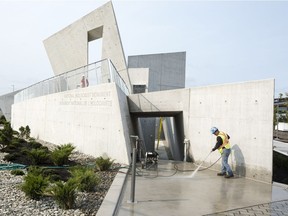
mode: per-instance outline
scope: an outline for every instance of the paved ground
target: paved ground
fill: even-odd
[[[188,172],[181,172],[181,170],[190,170],[195,169],[194,165],[190,163],[176,162],[166,160],[160,161],[157,169],[152,166],[149,170],[139,168],[136,179],[135,196],[135,202],[131,204],[131,176],[128,177],[126,187],[116,215],[121,216],[150,216],[154,215],[177,216],[217,215],[276,215],[281,216],[288,215],[288,191],[285,185],[275,184],[274,185],[258,182],[244,178],[240,178],[226,179],[222,177],[216,176],[216,171],[208,170],[198,171],[195,176],[191,178],[192,171]],[[175,167],[179,170],[176,173]]]
[[[235,210],[221,212],[205,215],[206,216],[213,216],[211,215],[220,216],[237,216],[235,215],[244,216],[249,216],[247,215],[256,216],[260,215],[262,216],[266,215],[273,216],[287,216],[288,214],[288,200],[282,200],[284,201],[279,201],[257,205],[247,207],[238,209],[233,209]]]
[[[141,169],[140,164],[138,165],[134,198],[136,202],[131,202],[131,175],[127,176],[126,184],[124,184],[127,170],[118,173],[97,215],[102,216],[112,215],[119,216],[196,216],[201,215],[212,216],[210,215],[221,216],[251,215],[255,216],[262,215],[288,216],[288,185],[276,183],[270,184],[258,182],[244,178],[236,177],[232,179],[227,179],[217,176],[216,171],[205,169],[207,170],[198,171],[192,179],[192,170],[197,169],[194,165],[190,163],[170,161],[165,157],[165,152],[160,149],[160,155],[165,160],[160,160],[157,167],[152,166],[147,169]],[[288,150],[288,144],[274,142],[275,148],[285,154]],[[122,197],[119,197],[121,189],[123,190]]]

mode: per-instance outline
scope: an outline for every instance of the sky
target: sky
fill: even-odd
[[[242,82],[275,78],[275,98],[281,93],[288,92],[288,1],[215,1],[200,0],[196,1],[162,0],[156,1],[148,0],[142,1],[112,0],[125,55],[127,60],[129,55],[137,55],[179,52],[186,51],[186,87],[195,87],[219,84]],[[51,1],[43,0],[26,1],[14,0],[0,0],[0,95],[24,88],[54,75],[42,41],[101,6],[109,1],[95,0],[55,0]]]

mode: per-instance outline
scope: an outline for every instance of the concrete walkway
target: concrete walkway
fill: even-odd
[[[122,198],[120,200],[118,209],[114,215],[123,216],[158,216],[162,215],[169,216],[226,215],[288,215],[288,194],[287,185],[275,184],[274,185],[258,182],[244,178],[225,179],[216,175],[216,171],[208,170],[198,171],[195,176],[191,178],[192,171],[196,168],[192,163],[176,162],[164,160],[158,162],[158,167],[151,166],[148,170],[139,168],[136,179],[135,196],[135,202],[131,204],[131,176],[129,175],[124,189]]]
[[[117,175],[96,216],[118,215],[119,216],[158,216],[162,215],[169,216],[186,216],[209,215],[222,216],[226,215],[230,216],[243,215],[267,215],[288,216],[288,185],[276,183],[270,184],[258,182],[244,178],[236,177],[232,179],[227,179],[216,176],[216,171],[201,168],[192,179],[191,176],[192,172],[197,168],[191,163],[169,161],[163,145],[157,150],[163,160],[160,160],[157,167],[153,165],[147,169],[142,169],[138,163],[135,192],[135,202],[131,204],[131,175],[126,175],[127,169],[123,169]],[[288,144],[277,141],[273,141],[274,150],[281,151],[284,155],[288,150]]]

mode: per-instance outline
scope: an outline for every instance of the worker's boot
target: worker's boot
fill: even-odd
[[[224,177],[227,178],[231,178],[235,176],[232,174],[228,175],[227,173]]]
[[[216,176],[223,176],[227,174],[225,173],[220,172],[216,174],[218,175]]]

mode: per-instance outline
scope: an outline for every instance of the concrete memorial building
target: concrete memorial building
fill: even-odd
[[[130,137],[137,135],[142,141],[142,147],[148,151],[155,151],[155,141],[159,124],[159,119],[163,120],[163,137],[173,160],[186,160],[201,161],[211,150],[215,143],[215,137],[210,134],[210,128],[214,125],[231,135],[232,153],[229,162],[236,174],[249,178],[272,183],[272,159],[274,85],[273,79],[191,88],[185,88],[185,74],[186,52],[167,53],[133,56],[129,56],[126,62],[112,3],[108,2],[60,31],[47,38],[44,43],[55,76],[20,91],[14,96],[11,111],[11,124],[15,130],[24,125],[29,125],[32,137],[57,144],[72,143],[79,151],[97,157],[105,154],[120,163],[129,164],[131,160],[131,154],[135,139]],[[88,59],[88,51],[89,43],[96,40],[102,41],[101,61],[89,64]],[[208,166],[218,159],[219,154],[211,154],[204,164]],[[0,100],[1,111],[7,110],[2,108],[6,101]],[[217,162],[215,169],[219,168],[221,162]]]

